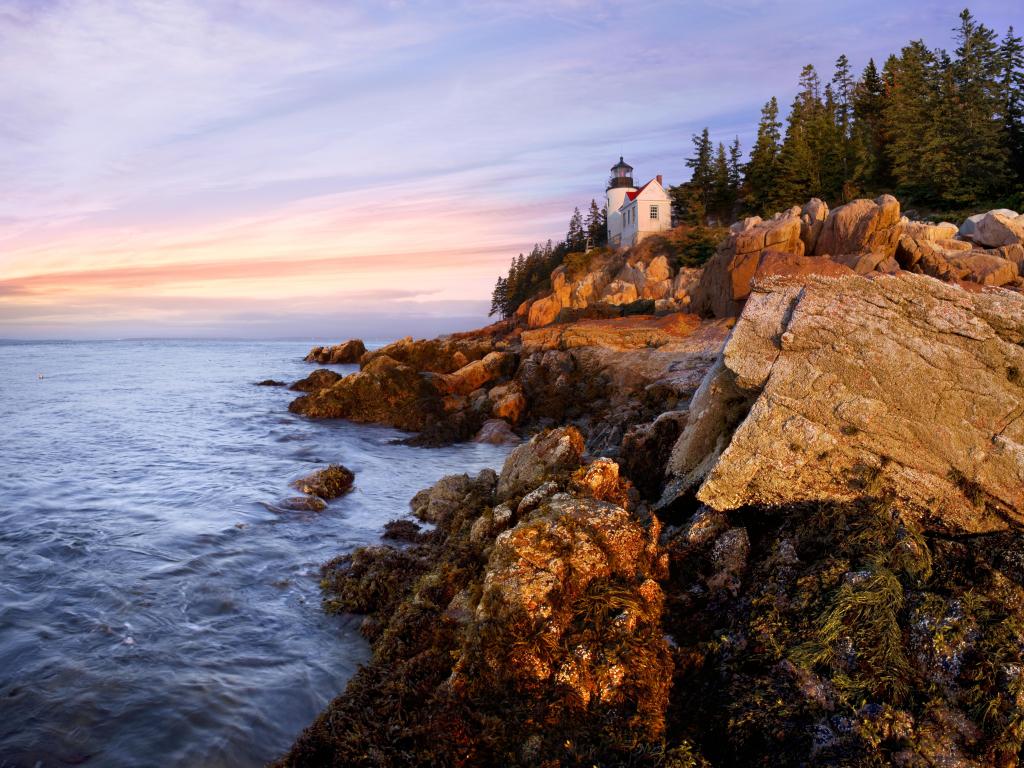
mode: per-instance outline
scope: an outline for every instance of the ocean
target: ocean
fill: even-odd
[[[359,545],[377,543],[384,523],[408,514],[408,499],[443,475],[501,466],[508,448],[470,444],[431,450],[391,444],[404,434],[393,429],[340,422],[313,422],[287,413],[292,391],[253,384],[268,377],[293,382],[315,368],[301,361],[310,342],[160,341],[0,343],[0,766],[255,766],[279,756],[369,656],[355,617],[327,616],[320,610],[319,564]],[[355,490],[320,513],[286,511],[277,504],[293,494],[289,482],[329,463],[343,463],[356,473]],[[356,366],[332,366],[341,373]]]

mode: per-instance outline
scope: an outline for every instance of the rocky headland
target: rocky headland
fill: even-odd
[[[322,368],[297,384],[291,411],[310,417],[382,423],[415,433],[411,441],[425,446],[463,440],[521,441],[498,472],[445,477],[395,513],[384,544],[341,556],[323,567],[324,609],[360,615],[374,654],[278,765],[397,766],[732,766],[779,765],[1016,766],[1024,739],[1024,554],[1024,216],[996,210],[953,224],[909,221],[894,198],[885,196],[829,209],[818,199],[768,218],[736,222],[702,269],[674,264],[670,239],[653,238],[624,253],[579,254],[552,273],[549,290],[521,305],[512,317],[481,330],[430,340],[404,339],[358,357],[360,371],[344,376]],[[311,358],[333,362],[335,351],[319,349]]]

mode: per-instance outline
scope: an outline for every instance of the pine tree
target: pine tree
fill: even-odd
[[[922,41],[914,41],[903,48],[899,57],[891,57],[886,66],[886,75],[889,81],[889,97],[885,110],[885,123],[888,140],[884,149],[891,164],[895,185],[900,194],[915,200],[933,202],[944,197],[944,191],[935,189],[935,179],[929,167],[926,148],[943,144],[942,129],[934,124],[934,117],[939,104],[939,86],[941,81],[938,58]],[[943,186],[952,180],[946,179]]]
[[[1024,45],[1021,37],[1015,36],[1012,25],[1008,30],[999,47],[1000,83],[1004,130],[1009,157],[1009,166],[1018,188],[1024,187]]]
[[[778,101],[774,96],[763,106],[756,140],[750,154],[750,158],[745,168],[745,178],[748,194],[748,203],[751,208],[760,213],[767,213],[777,200],[777,188],[778,159],[781,147],[781,124],[778,120]]]
[[[787,121],[787,127],[779,157],[778,194],[782,201],[804,200],[812,196],[825,196],[822,190],[821,121],[826,108],[822,101],[820,79],[813,65],[805,65],[800,76],[800,89],[794,100]]]
[[[691,178],[689,183],[694,190],[705,214],[710,209],[714,183],[713,148],[709,134],[709,130],[706,126],[700,135],[693,135],[691,140],[694,148],[694,155],[686,160],[686,166],[692,170]]]
[[[590,243],[594,247],[601,247],[607,244],[607,230],[606,213],[603,208],[599,208],[595,200],[592,199],[585,223],[585,231]]]
[[[959,112],[958,131],[950,137],[954,152],[961,162],[961,170],[950,190],[950,199],[959,203],[988,199],[1006,190],[1009,185],[1008,160],[1002,116],[1001,60],[995,32],[975,20],[966,8],[960,15],[960,25],[955,29],[958,46],[952,63],[952,81],[955,86]]]
[[[711,211],[720,223],[730,221],[731,213],[735,202],[729,164],[724,145],[720,142],[717,146],[713,167],[711,201]]]
[[[851,133],[852,177],[855,187],[873,194],[891,186],[891,175],[885,149],[887,138],[885,130],[886,89],[873,59],[870,59],[854,89],[852,105],[853,111],[853,123]]]
[[[733,194],[733,202],[737,201],[740,195],[743,179],[742,152],[739,138],[737,135],[729,148],[728,168],[730,188]]]
[[[852,180],[855,159],[853,139],[854,97],[856,85],[853,79],[849,62],[845,54],[841,54],[837,60],[831,85],[834,98],[834,119],[841,145],[842,187],[846,187]]]
[[[587,234],[583,226],[583,220],[578,207],[576,207],[570,220],[566,236],[565,243],[566,247],[569,252],[581,252],[585,250],[586,246]],[[549,240],[546,256],[549,256],[554,249]]]
[[[499,276],[492,293],[492,300],[489,315],[490,316],[500,313],[503,319],[507,317],[512,313],[508,309],[508,282],[506,277]]]

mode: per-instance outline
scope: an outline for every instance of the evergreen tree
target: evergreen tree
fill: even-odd
[[[855,160],[853,138],[854,98],[856,84],[853,79],[849,62],[844,53],[837,59],[831,85],[834,98],[834,119],[841,146],[841,163],[842,179],[841,186],[845,186],[851,179]]]
[[[750,158],[745,168],[745,178],[749,206],[758,213],[766,213],[778,198],[776,189],[779,155],[781,148],[781,124],[778,120],[778,100],[773,96],[762,108],[756,139],[750,154]]]
[[[733,203],[739,200],[743,179],[742,152],[739,138],[736,136],[729,148],[728,168],[729,178],[729,185],[732,192]]]
[[[713,164],[711,202],[712,203],[710,211],[720,223],[729,221],[735,201],[729,163],[724,145],[720,141],[718,145]]]
[[[511,313],[508,307],[508,282],[506,277],[499,276],[492,293],[492,299],[489,316],[493,316],[500,313],[502,318],[508,317]]]
[[[821,125],[826,108],[822,101],[820,79],[813,65],[804,66],[800,76],[800,89],[794,100],[787,121],[786,133],[779,156],[779,170],[777,180],[777,194],[783,201],[804,200],[812,196],[827,197],[822,190],[822,148]]]
[[[1002,67],[996,33],[974,19],[966,8],[960,15],[960,25],[955,29],[958,46],[951,64],[959,118],[956,132],[948,138],[962,168],[950,190],[949,199],[962,203],[991,198],[1009,188],[1005,126],[1001,117],[1004,106],[1001,81]]]
[[[1001,43],[999,49],[1001,100],[1006,144],[1009,154],[1009,168],[1018,188],[1024,187],[1024,47],[1022,38],[1014,35],[1014,30],[1011,25]]]
[[[607,244],[607,227],[606,212],[604,208],[599,208],[595,200],[592,199],[585,223],[585,230],[590,243],[594,247],[601,247]]]
[[[709,134],[709,130],[706,126],[700,135],[693,135],[691,140],[694,148],[694,155],[686,160],[686,166],[692,170],[691,178],[689,183],[694,190],[705,213],[710,209],[714,185],[713,148]]]
[[[578,207],[576,207],[570,220],[565,241],[565,245],[569,252],[582,252],[586,249],[587,234],[584,229],[582,217]],[[547,259],[553,250],[553,247],[549,239],[545,256]]]
[[[899,57],[891,57],[886,66],[886,76],[889,81],[889,97],[885,109],[885,122],[887,139],[885,151],[891,165],[894,183],[900,194],[921,201],[934,201],[943,197],[944,190],[935,190],[935,179],[930,169],[927,148],[942,145],[941,129],[933,123],[939,101],[939,85],[941,81],[937,56],[921,41],[914,41],[903,48]]]
[[[886,89],[873,59],[869,59],[860,79],[854,87],[852,104],[853,118],[851,141],[852,166],[851,175],[855,186],[872,194],[890,186],[891,175],[885,149],[887,138],[885,130]]]

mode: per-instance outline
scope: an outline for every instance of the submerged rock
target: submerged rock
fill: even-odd
[[[255,383],[256,386],[281,387],[286,386],[285,382],[272,379],[266,379]]]
[[[293,482],[292,486],[304,494],[310,494],[326,500],[331,500],[351,491],[355,476],[352,471],[341,465],[331,465]]]

